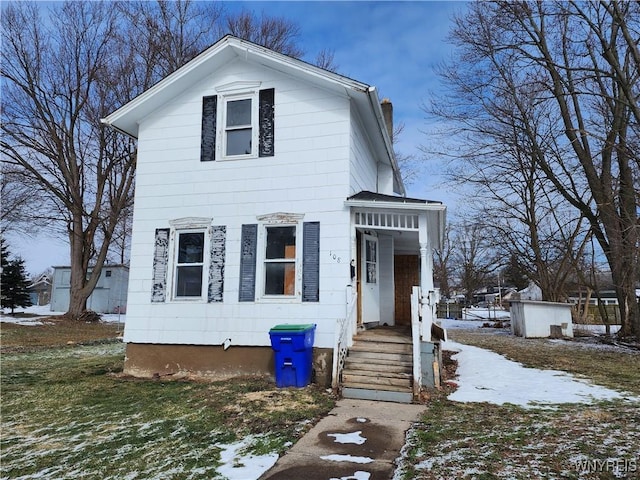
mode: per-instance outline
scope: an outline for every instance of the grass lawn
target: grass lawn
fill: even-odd
[[[433,396],[426,406],[422,421],[409,432],[402,465],[394,479],[589,479],[640,478],[640,404],[622,401],[597,402],[591,405],[568,404],[550,408],[525,409],[512,405],[497,405],[486,403],[460,403],[447,400],[445,391]],[[473,330],[449,330],[449,336],[455,341],[492,350],[529,367],[563,370],[603,386],[628,392],[640,397],[640,351],[589,347],[579,342],[555,342],[544,339],[536,340],[519,338],[485,329]]]
[[[225,446],[244,439],[245,454],[282,453],[334,406],[334,400],[324,391],[311,386],[303,389],[277,389],[267,377],[248,377],[218,382],[139,380],[121,375],[125,347],[118,338],[121,328],[114,324],[75,324],[54,318],[39,327],[1,323],[0,336],[2,344],[2,422],[0,479],[209,479],[222,478],[217,472]],[[447,400],[447,390],[431,395],[420,422],[411,429],[395,479],[595,479],[640,478],[640,404],[621,400],[530,409],[485,403],[460,403]],[[493,350],[530,367],[563,370],[600,385],[640,395],[640,351],[595,347],[579,342],[519,339],[494,329],[450,330],[452,340]],[[450,375],[455,375],[455,361],[445,363]]]
[[[224,446],[242,440],[247,441],[246,454],[282,453],[335,404],[325,391],[312,387],[301,389],[277,389],[271,380],[261,377],[249,377],[217,382],[139,380],[122,376],[124,345],[117,338],[117,325],[93,324],[76,325],[58,321],[42,326],[26,326],[1,323],[2,359],[1,381],[2,395],[1,478],[102,479],[204,479],[223,478],[215,472],[221,463],[220,454]]]

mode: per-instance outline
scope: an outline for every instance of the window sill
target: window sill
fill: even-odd
[[[294,296],[272,296],[266,295],[257,299],[257,303],[289,303],[287,304],[296,303],[301,303],[301,297],[296,295]]]

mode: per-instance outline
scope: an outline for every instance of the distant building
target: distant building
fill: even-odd
[[[122,265],[105,265],[102,269],[100,277],[93,292],[87,300],[87,309],[100,313],[125,313],[126,309],[129,271],[129,267]],[[71,267],[67,266],[55,266],[51,290],[51,311],[67,311],[69,306]],[[90,267],[89,272],[93,271]]]
[[[51,299],[51,275],[48,273],[43,273],[34,280],[29,286],[29,292],[32,305],[36,306],[47,305]]]

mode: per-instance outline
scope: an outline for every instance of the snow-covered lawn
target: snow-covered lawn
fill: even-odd
[[[13,316],[9,314],[9,310],[4,309],[0,310],[0,321],[4,322],[30,326],[43,325],[42,318],[62,315],[66,312],[54,311],[50,311],[50,305],[48,305],[25,307],[27,308],[18,308],[14,311],[18,316]],[[101,321],[107,323],[126,323],[126,314],[101,314]],[[23,316],[19,314],[23,314],[28,316]]]
[[[458,363],[456,383],[458,387],[448,398],[455,401],[466,402],[487,402],[501,405],[507,403],[518,405],[525,408],[556,405],[566,403],[590,403],[597,400],[621,399],[631,397],[604,387],[597,386],[561,371],[527,368],[496,353],[473,346],[465,345],[452,341],[448,341],[443,344],[443,349],[458,353],[452,356]]]

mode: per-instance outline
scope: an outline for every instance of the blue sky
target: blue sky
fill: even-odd
[[[307,55],[304,59],[313,63],[316,53],[325,48],[333,50],[339,73],[378,88],[380,99],[388,98],[393,102],[395,122],[403,122],[405,126],[397,146],[399,153],[422,155],[418,147],[430,141],[424,134],[427,124],[421,105],[428,101],[430,94],[442,88],[433,68],[448,58],[452,49],[446,40],[454,13],[464,11],[465,3],[457,1],[385,1],[379,2],[359,1],[253,2],[235,1],[226,3],[227,8],[233,10],[248,10],[292,19],[300,25],[300,42]],[[442,179],[437,173],[441,162],[432,158],[423,162],[421,178],[407,188],[407,195],[452,203],[453,197],[441,187]]]
[[[414,154],[420,158],[424,157],[418,148],[430,141],[423,131],[428,127],[421,107],[433,93],[442,88],[433,68],[449,57],[451,49],[446,40],[454,13],[464,10],[466,3],[454,1],[391,1],[377,2],[307,1],[301,2],[231,1],[224,4],[231,11],[244,9],[272,16],[281,16],[295,21],[300,27],[300,46],[306,53],[305,60],[313,62],[317,53],[324,48],[332,50],[339,73],[378,88],[380,99],[388,98],[393,102],[395,122],[406,125],[396,148],[402,155]],[[39,273],[49,266],[68,264],[68,248],[63,240],[43,238],[10,238],[11,253],[24,257],[28,273]],[[421,176],[406,189],[409,196],[444,201],[452,214],[455,198],[443,185],[443,177],[437,173],[443,164],[438,158],[430,158],[421,163]]]

